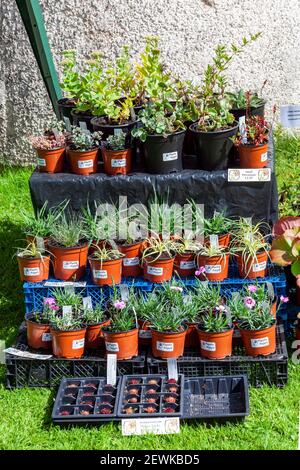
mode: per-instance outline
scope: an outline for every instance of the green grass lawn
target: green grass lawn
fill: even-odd
[[[289,369],[289,383],[283,390],[266,387],[259,389],[250,388],[250,415],[244,423],[219,425],[195,424],[181,424],[181,435],[167,436],[152,436],[123,438],[118,424],[92,428],[76,428],[62,429],[52,425],[50,417],[54,394],[46,389],[26,389],[11,391],[5,389],[5,369],[1,366],[0,405],[0,449],[95,449],[111,450],[142,449],[146,450],[173,449],[214,449],[218,450],[233,449],[297,449],[300,378],[299,367],[291,363]],[[12,343],[17,333],[19,325],[24,316],[22,286],[19,280],[17,262],[13,257],[16,247],[22,243],[21,211],[32,211],[28,183],[31,169],[4,169],[0,177],[0,249],[2,264],[0,279],[0,339],[5,340],[8,346]],[[286,214],[299,214],[300,152],[300,143],[278,133],[277,144],[277,168],[279,187],[281,194],[281,211]]]

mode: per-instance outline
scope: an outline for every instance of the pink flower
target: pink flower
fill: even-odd
[[[285,303],[289,302],[289,297],[281,295],[280,297],[280,301],[283,303]]]
[[[171,286],[170,289],[175,291],[182,292],[183,290],[183,288],[179,286]]]
[[[195,273],[196,276],[198,276],[205,273],[206,271],[205,267],[204,266],[200,266],[202,267],[199,267],[197,271]]]
[[[248,291],[251,293],[255,293],[257,290],[257,286],[253,285],[249,285],[248,287]]]
[[[256,304],[255,300],[251,297],[246,297],[244,298],[244,302],[245,306],[249,309],[252,309]]]
[[[44,301],[44,305],[51,306],[56,305],[56,300],[54,298],[48,297],[50,298],[45,298]]]
[[[118,301],[120,300],[116,301],[115,301],[113,305],[114,305],[114,307],[118,310],[122,310],[126,307],[126,303],[123,301]]]
[[[219,306],[215,308],[220,311],[225,311],[226,309],[227,308],[223,305],[219,305]]]

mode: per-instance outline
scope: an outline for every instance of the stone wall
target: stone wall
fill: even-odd
[[[274,104],[300,103],[300,0],[118,0],[41,0],[50,44],[57,65],[60,51],[67,48],[76,48],[81,54],[97,49],[102,50],[108,59],[117,54],[122,44],[129,43],[136,53],[143,47],[143,38],[150,34],[160,35],[163,53],[167,61],[174,70],[185,78],[201,79],[203,69],[211,58],[214,47],[219,43],[238,42],[242,36],[259,31],[263,31],[263,36],[232,64],[229,74],[233,87],[259,88],[264,80],[269,79],[264,95],[268,100],[268,112]],[[11,0],[0,0],[0,30],[1,36],[0,59],[0,156],[10,163],[27,163],[33,160],[34,153],[25,138],[40,127],[45,116],[52,109],[15,2]]]

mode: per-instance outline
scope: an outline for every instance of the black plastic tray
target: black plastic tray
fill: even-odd
[[[63,379],[60,385],[56,398],[52,414],[53,423],[64,424],[69,424],[74,422],[78,423],[82,422],[86,423],[95,421],[100,422],[107,422],[113,420],[117,415],[117,410],[119,401],[120,385],[120,378],[118,378],[115,387],[106,384],[106,379],[102,377],[97,378],[93,377],[83,378]],[[111,414],[101,414],[100,409],[104,407],[111,410]],[[63,410],[72,413],[64,416],[60,414]],[[79,412],[86,410],[91,413],[87,415],[83,415]],[[94,387],[88,387],[90,383]],[[106,386],[110,390],[105,390]],[[83,402],[92,402],[90,404]],[[87,393],[90,395],[85,395]]]
[[[123,376],[121,384],[121,389],[118,410],[118,416],[123,419],[129,418],[164,417],[172,417],[177,416],[182,417],[183,413],[184,385],[184,376],[179,374],[177,384],[167,384],[168,378],[166,375],[158,375],[133,375]],[[154,388],[156,391],[155,396],[157,400],[156,404],[153,405],[147,402],[147,390]],[[176,403],[167,404],[163,401],[166,396],[170,396],[176,400]],[[153,406],[157,409],[157,412],[149,413],[143,411],[146,407],[150,407]],[[136,413],[128,414],[124,411],[127,407],[136,408],[137,412]],[[138,402],[134,404],[128,403],[127,398],[132,395],[133,398],[137,398]],[[138,390],[138,394],[130,394],[130,387],[134,388]],[[156,380],[158,382],[157,386],[149,384],[150,379]],[[164,412],[164,408],[173,408],[174,412]],[[129,382],[135,379],[139,381],[139,384],[134,385]],[[177,388],[177,393],[168,390],[172,386]]]

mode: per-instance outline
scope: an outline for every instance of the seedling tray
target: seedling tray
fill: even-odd
[[[182,417],[183,409],[184,377],[180,374],[176,383],[168,383],[168,377],[164,375],[144,375],[136,376],[132,375],[130,376],[124,376],[122,380],[119,406],[118,409],[118,416],[124,419],[128,418],[163,417],[168,417],[177,416]],[[128,414],[126,410],[134,408],[135,412]],[[157,410],[154,412],[147,412],[148,409]],[[132,399],[137,401],[134,403],[129,403]],[[164,409],[174,410],[169,412]],[[171,403],[165,401],[169,399]],[[153,391],[155,393],[148,393]]]

